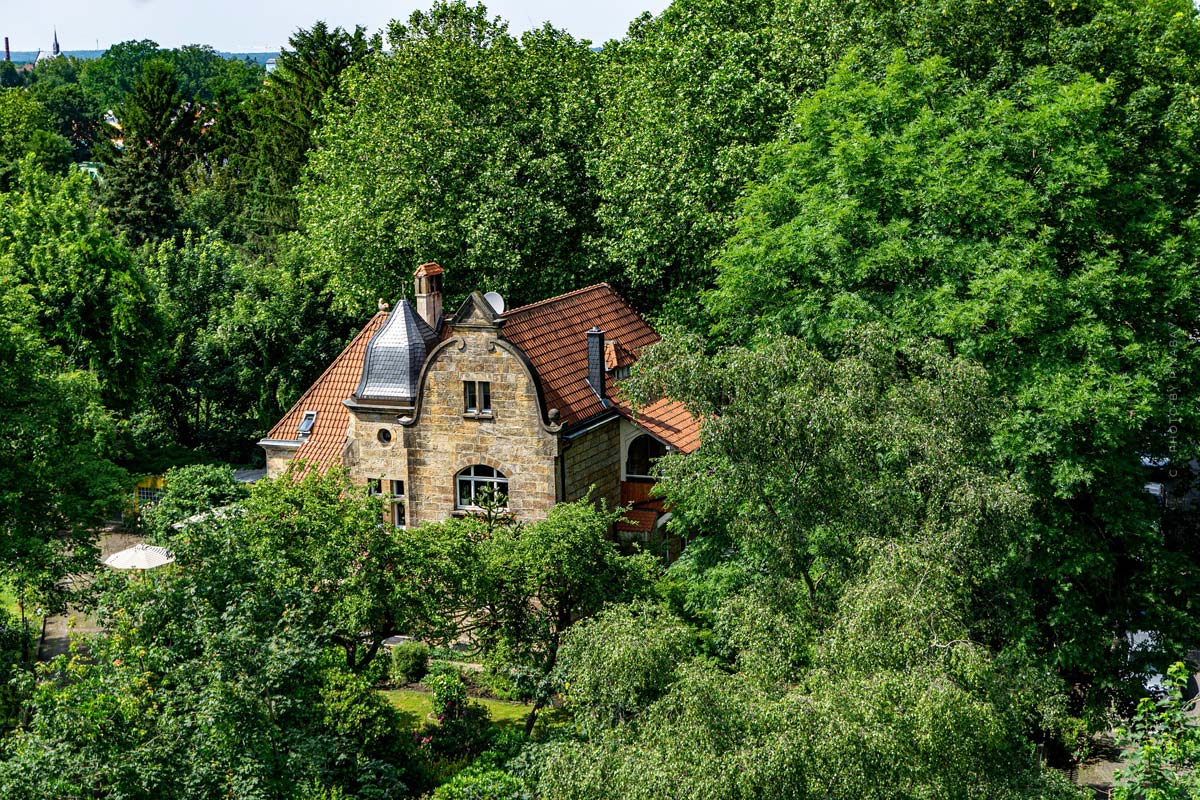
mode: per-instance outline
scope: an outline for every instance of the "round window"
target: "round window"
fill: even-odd
[[[390,444],[392,440],[392,435],[390,430],[386,428],[379,428],[377,435],[377,439],[381,444],[386,445]]]

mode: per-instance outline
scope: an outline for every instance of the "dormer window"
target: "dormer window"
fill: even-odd
[[[490,385],[490,381],[464,381],[464,414],[472,416],[490,416],[492,412]]]
[[[298,427],[298,439],[305,439],[309,436],[313,428],[318,411],[306,411],[303,415],[302,419]]]

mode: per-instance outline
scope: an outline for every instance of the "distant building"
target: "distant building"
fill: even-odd
[[[39,50],[34,62],[36,64],[43,61],[61,57],[61,51],[57,36],[56,29],[54,29],[52,49],[48,54],[46,51]]]

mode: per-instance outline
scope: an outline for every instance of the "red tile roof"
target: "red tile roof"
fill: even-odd
[[[269,432],[267,439],[296,440],[298,427],[306,411],[318,411],[312,430],[294,456],[294,460],[305,460],[323,470],[336,465],[340,465],[349,423],[349,412],[342,402],[351,397],[361,377],[367,344],[388,317],[387,312],[380,312],[373,317],[275,426]]]
[[[623,402],[618,400],[615,406],[619,413],[645,430],[684,453],[690,453],[697,449],[700,443],[700,424],[680,402],[667,399],[660,399],[644,408],[635,410]]]
[[[504,338],[520,347],[532,362],[541,380],[547,409],[557,408],[563,425],[572,425],[604,411],[605,407],[587,382],[587,331],[595,325],[605,332],[606,338],[617,339],[623,349],[637,357],[643,348],[658,341],[659,337],[642,317],[606,284],[599,284],[543,301],[511,310],[502,315]]]
[[[564,426],[580,422],[607,410],[587,382],[587,331],[595,325],[605,331],[607,340],[616,340],[618,361],[635,360],[643,348],[660,339],[650,325],[607,284],[599,284],[505,312],[501,334],[525,352],[540,378],[547,410],[557,408]],[[305,411],[318,411],[312,432],[296,452],[295,459],[304,459],[324,469],[340,464],[350,415],[343,402],[352,395],[360,379],[367,343],[388,317],[385,311],[375,315],[300,399],[269,432],[267,439],[296,440],[298,427]],[[610,408],[686,454],[699,446],[699,425],[677,401],[660,400],[637,412],[615,397],[615,388],[609,383]],[[452,334],[447,324],[440,333],[443,339]]]

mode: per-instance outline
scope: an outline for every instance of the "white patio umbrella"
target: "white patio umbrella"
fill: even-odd
[[[143,544],[138,544],[133,547],[115,553],[104,560],[105,564],[116,569],[153,569],[175,561],[173,554],[165,548]]]

